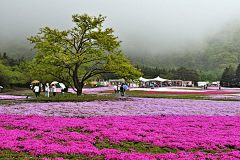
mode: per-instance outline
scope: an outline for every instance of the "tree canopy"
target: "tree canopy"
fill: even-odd
[[[131,65],[129,60],[127,60],[121,50],[119,49],[121,41],[119,41],[117,37],[113,35],[114,31],[112,28],[103,29],[102,23],[105,21],[106,17],[100,15],[97,17],[92,17],[86,14],[80,15],[76,14],[72,16],[72,20],[76,25],[70,30],[60,31],[57,29],[50,29],[49,27],[41,28],[39,33],[35,36],[27,39],[36,46],[33,47],[37,49],[37,54],[34,58],[32,68],[33,74],[51,75],[61,80],[69,85],[76,91],[78,95],[81,95],[84,82],[93,77],[96,77],[104,73],[111,73],[127,80],[138,78],[141,74],[141,72]]]
[[[225,86],[230,87],[234,86],[235,77],[235,73],[234,69],[231,65],[228,67],[226,67],[222,75],[221,80],[220,82],[221,86]]]

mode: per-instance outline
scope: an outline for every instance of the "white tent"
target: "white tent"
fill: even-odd
[[[142,77],[140,77],[139,80],[145,82],[149,81],[149,79],[146,79]]]
[[[153,81],[158,81],[163,82],[164,81],[168,81],[168,79],[166,79],[160,78],[159,76],[153,79],[150,80]]]

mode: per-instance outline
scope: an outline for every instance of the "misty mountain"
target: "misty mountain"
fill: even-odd
[[[191,46],[184,50],[180,49],[179,51],[170,52],[166,54],[149,54],[146,50],[146,52],[142,54],[132,53],[125,51],[125,55],[131,60],[132,64],[140,66],[147,66],[163,68],[171,69],[172,68],[177,68],[181,66],[197,69],[204,71],[212,70],[213,71],[217,69],[223,69],[231,64],[235,69],[240,62],[240,25],[235,25],[229,25],[213,36],[209,37],[205,40],[206,44],[203,48],[199,49],[191,49],[190,50]]]
[[[164,50],[158,51],[153,52],[151,47],[149,50],[142,50],[139,53],[139,47],[134,50],[127,48],[126,46],[122,48],[125,55],[131,62],[133,65],[141,67],[145,66],[148,67],[170,69],[174,69],[178,68],[182,66],[191,69],[197,69],[202,73],[201,77],[206,77],[203,79],[220,79],[222,73],[225,68],[231,65],[234,68],[238,68],[237,67],[240,62],[240,25],[233,23],[234,24],[228,25],[219,32],[205,39],[205,45],[201,44],[202,48],[194,47],[193,43],[188,46],[184,48],[181,47],[177,50],[169,51],[164,52]],[[17,41],[5,44],[0,46],[0,51],[3,55],[4,51],[9,56],[18,59],[22,57],[31,61],[36,53],[30,50],[33,46],[27,41]]]
[[[24,40],[20,41],[19,40],[17,41],[13,41],[6,43],[0,44],[0,53],[4,54],[5,53],[10,57],[17,59],[19,59],[23,57],[28,60],[32,60],[36,54],[34,50],[32,50],[30,49],[34,47],[28,43],[30,42],[26,41],[28,40],[22,41]]]

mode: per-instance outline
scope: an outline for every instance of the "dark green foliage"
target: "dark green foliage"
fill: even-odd
[[[235,72],[232,66],[231,65],[228,67],[226,67],[223,73],[221,78],[220,85],[226,87],[231,87],[235,86]]]
[[[27,71],[26,67],[23,67],[23,64],[26,64],[26,60],[24,58],[16,59],[9,57],[5,52],[2,56],[0,53],[0,86],[3,86],[5,90],[5,88],[21,87],[25,86],[28,81]]]
[[[141,67],[135,66],[136,68],[140,68],[143,74],[144,74],[144,78],[154,78],[158,76],[163,77],[161,78],[174,79],[187,80],[191,81],[196,82],[200,80],[200,75],[198,71],[196,69],[188,68],[182,66],[176,69],[172,69],[160,68],[155,67],[155,68],[143,66]]]
[[[236,86],[239,87],[240,87],[240,64],[239,64],[236,70],[235,83]]]
[[[163,75],[160,77],[162,77],[166,76],[169,71],[168,70],[164,68],[152,67],[145,66],[139,67],[138,65],[134,66],[139,69],[141,69],[141,71],[143,74],[145,78],[154,78],[160,75]]]
[[[197,70],[193,69],[188,69],[185,67],[184,67],[180,66],[182,67],[177,68],[179,69],[173,70],[172,74],[174,75],[173,78],[173,79],[177,79],[184,80],[184,81],[189,80],[195,82],[196,82],[200,80],[200,75],[199,75]]]
[[[2,56],[0,52],[0,61],[2,61],[2,64],[6,66],[11,66],[12,67],[17,66],[21,66],[19,65],[23,62],[25,62],[25,61],[24,57],[18,58],[20,59],[15,59],[11,57],[9,57],[6,53],[5,51]]]

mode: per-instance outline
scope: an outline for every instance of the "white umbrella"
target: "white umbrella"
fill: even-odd
[[[60,87],[64,89],[65,88],[67,87],[62,83],[59,83]]]
[[[0,88],[3,88],[1,85]]]
[[[53,85],[51,84],[56,84],[60,82],[54,81],[50,84]]]

